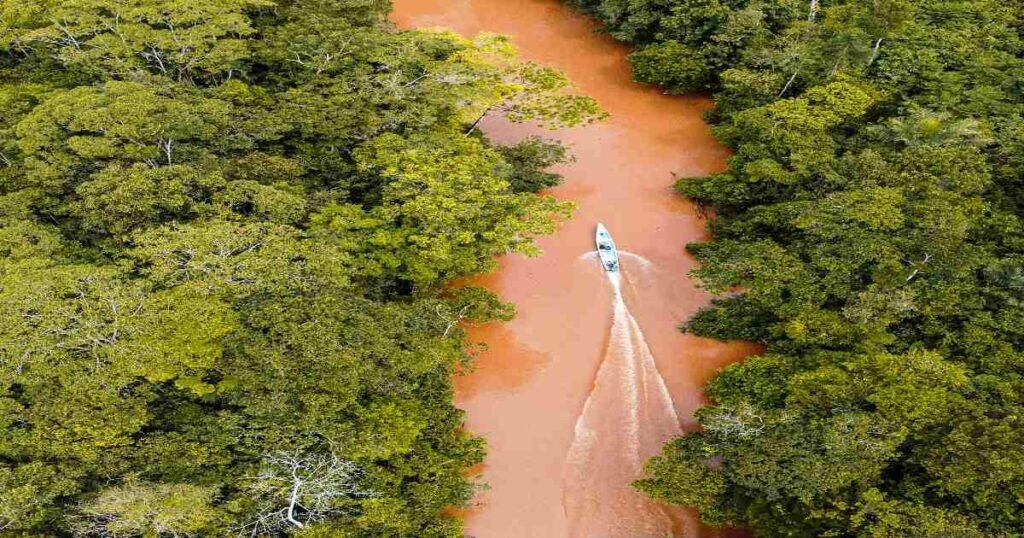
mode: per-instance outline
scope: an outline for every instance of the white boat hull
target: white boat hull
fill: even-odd
[[[619,259],[617,249],[613,240],[605,225],[598,223],[595,238],[598,253],[605,271],[614,272],[619,271]]]

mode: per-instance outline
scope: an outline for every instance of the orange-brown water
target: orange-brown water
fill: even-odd
[[[481,477],[491,488],[480,494],[466,517],[467,535],[479,538],[640,538],[716,536],[716,532],[700,527],[691,512],[663,507],[632,491],[629,483],[639,476],[642,461],[657,452],[664,441],[695,425],[692,412],[704,402],[702,386],[718,369],[754,351],[750,345],[718,343],[682,334],[675,327],[711,299],[686,276],[694,261],[684,251],[685,243],[706,239],[705,226],[692,205],[672,192],[673,174],[700,175],[724,169],[727,151],[714,141],[700,115],[711,105],[705,98],[669,96],[631,81],[625,46],[595,32],[595,23],[555,0],[395,0],[394,22],[403,27],[447,27],[469,36],[484,31],[510,35],[524,58],[562,69],[582,92],[596,98],[612,117],[601,124],[552,132],[528,125],[512,125],[499,118],[488,118],[481,126],[496,142],[512,142],[532,133],[556,137],[570,146],[577,162],[560,168],[566,181],[551,194],[580,203],[576,216],[557,233],[538,242],[547,254],[538,259],[504,258],[498,271],[478,281],[517,305],[518,317],[511,323],[474,328],[470,336],[489,345],[472,374],[456,379],[458,405],[467,411],[466,427],[488,439],[489,454]],[[625,256],[621,282],[612,281],[586,253],[593,250],[595,223],[607,224],[620,248],[637,256]]]

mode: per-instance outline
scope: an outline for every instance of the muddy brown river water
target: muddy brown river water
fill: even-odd
[[[694,262],[684,251],[685,243],[706,239],[705,224],[691,204],[672,193],[673,175],[701,175],[724,169],[727,151],[714,140],[700,115],[712,105],[705,98],[668,96],[632,81],[626,57],[628,48],[595,31],[595,23],[556,0],[394,0],[393,20],[402,27],[448,27],[469,37],[483,31],[510,35],[523,57],[564,71],[582,92],[596,98],[612,117],[601,124],[553,132],[527,125],[512,125],[499,118],[486,118],[481,127],[496,142],[511,142],[534,133],[557,138],[569,145],[577,161],[560,169],[566,180],[550,194],[580,204],[573,218],[554,235],[538,241],[546,254],[538,259],[504,258],[498,271],[477,281],[518,306],[514,322],[471,329],[471,338],[488,344],[473,373],[456,379],[458,405],[467,411],[466,427],[488,439],[489,452],[481,477],[489,486],[465,514],[467,535],[481,538],[641,538],[721,536],[721,532],[702,528],[689,511],[662,507],[631,490],[630,482],[639,476],[642,461],[659,450],[663,442],[694,426],[693,411],[704,402],[702,386],[718,369],[754,351],[748,344],[714,342],[680,333],[675,327],[711,299],[686,277]],[[625,254],[621,277],[609,278],[592,256],[595,223],[604,222]]]

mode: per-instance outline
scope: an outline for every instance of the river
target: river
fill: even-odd
[[[580,203],[574,217],[554,235],[538,241],[546,255],[536,259],[502,258],[499,270],[476,281],[518,306],[513,322],[472,328],[470,338],[488,344],[471,374],[456,378],[457,404],[467,412],[466,428],[487,438],[489,453],[480,478],[489,485],[464,515],[468,537],[487,538],[643,538],[719,536],[720,532],[700,527],[691,511],[661,507],[633,491],[628,483],[639,476],[639,465],[679,431],[695,428],[693,411],[704,402],[702,386],[721,368],[755,350],[747,344],[715,342],[679,333],[677,325],[711,300],[687,275],[695,262],[684,250],[685,243],[706,239],[705,223],[693,205],[672,192],[673,175],[702,175],[724,169],[728,152],[713,139],[700,115],[712,105],[706,98],[670,96],[631,81],[626,47],[595,31],[595,23],[556,0],[394,0],[393,20],[401,27],[447,27],[469,37],[483,31],[510,35],[523,57],[564,71],[582,92],[597,99],[612,117],[600,124],[552,132],[530,125],[513,125],[499,118],[488,118],[480,125],[492,140],[508,143],[536,133],[568,143],[577,161],[559,168],[566,180],[550,194]],[[623,262],[622,281],[610,280],[592,258],[595,223],[604,222],[627,255]]]

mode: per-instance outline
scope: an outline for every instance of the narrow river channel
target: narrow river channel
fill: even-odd
[[[524,58],[562,69],[582,92],[596,98],[612,117],[599,125],[553,132],[489,117],[481,126],[494,141],[511,142],[532,134],[559,138],[570,146],[577,161],[560,169],[566,181],[551,194],[580,203],[575,217],[556,234],[539,241],[546,254],[538,259],[504,258],[498,271],[478,281],[517,306],[518,316],[511,323],[474,328],[470,336],[489,345],[472,374],[457,378],[457,404],[467,412],[466,427],[488,439],[489,455],[481,473],[489,489],[481,493],[465,516],[468,537],[487,538],[644,538],[718,536],[717,532],[700,528],[691,512],[658,506],[631,490],[630,481],[638,477],[640,464],[679,431],[694,427],[693,412],[703,401],[702,386],[717,370],[753,351],[748,345],[718,343],[681,334],[675,327],[711,299],[686,277],[694,262],[684,251],[685,243],[705,239],[705,225],[691,204],[672,193],[673,174],[700,175],[724,169],[727,152],[712,137],[700,114],[712,105],[706,98],[671,97],[631,81],[626,47],[597,32],[592,21],[555,0],[395,0],[394,21],[403,28],[445,26],[468,36],[484,31],[510,35]],[[595,223],[604,222],[620,248],[634,255],[624,258],[622,280],[610,280],[587,253],[593,249]]]

